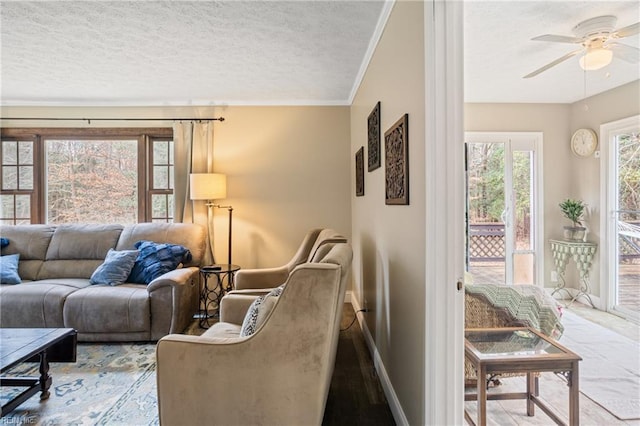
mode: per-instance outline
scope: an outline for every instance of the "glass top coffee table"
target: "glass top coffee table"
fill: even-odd
[[[474,367],[477,373],[477,394],[465,394],[465,401],[478,401],[477,425],[486,426],[486,400],[527,399],[527,416],[534,416],[534,405],[536,405],[555,422],[560,425],[566,424],[550,408],[543,403],[538,394],[538,382],[535,372],[557,372],[566,379],[569,389],[569,425],[579,425],[579,391],[578,387],[579,375],[578,364],[581,358],[554,340],[530,328],[525,327],[480,329],[465,329],[465,357]],[[501,373],[526,373],[526,392],[518,393],[500,393],[487,395],[487,376]],[[465,409],[465,418],[470,425],[476,424]]]

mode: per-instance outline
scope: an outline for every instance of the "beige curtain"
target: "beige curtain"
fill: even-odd
[[[192,173],[213,173],[213,122],[176,122],[173,127],[174,145],[174,222],[180,222],[201,224],[209,230],[209,241],[213,241],[210,213],[204,201],[194,201],[190,200],[189,176]],[[208,244],[203,261],[204,265],[215,263],[212,251],[211,244]]]

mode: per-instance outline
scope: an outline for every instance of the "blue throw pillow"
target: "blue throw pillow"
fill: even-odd
[[[106,284],[114,286],[125,283],[133,267],[139,253],[138,250],[131,250],[117,251],[110,248],[104,262],[95,270],[90,279],[90,284]]]
[[[21,284],[21,279],[18,273],[19,254],[11,254],[13,255],[0,256],[0,284]]]
[[[0,240],[0,248],[3,248],[9,245],[9,240],[7,238],[3,237],[1,237]]]
[[[183,246],[179,245],[164,243],[156,243],[149,241],[138,241],[134,246],[139,250],[139,254],[128,280],[130,282],[148,284],[156,278],[164,274],[177,268],[180,263],[190,262],[192,257],[190,251]]]

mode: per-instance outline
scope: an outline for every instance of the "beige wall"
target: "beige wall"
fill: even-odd
[[[592,128],[599,136],[600,125],[640,114],[640,79],[636,81],[575,103],[570,105],[570,114],[569,131],[570,135],[580,128]],[[587,158],[580,158],[570,155],[571,167],[572,194],[577,198],[584,200],[589,205],[589,214],[586,219],[590,232],[588,240],[598,242],[601,248],[604,242],[600,227],[600,223],[602,212],[600,184],[600,158],[591,157]],[[600,266],[599,255],[596,256],[591,273],[591,284],[592,294],[600,297]],[[597,149],[601,149],[601,140]]]
[[[383,154],[381,167],[371,172],[366,171],[367,157],[365,153],[365,196],[356,198],[352,189],[352,232],[354,251],[354,297],[371,311],[363,314],[392,385],[409,424],[422,424],[424,407],[424,347],[425,273],[424,269],[425,247],[425,142],[424,53],[423,4],[419,2],[400,2],[395,3],[383,34],[353,102],[351,110],[351,157],[352,170],[355,153],[362,146],[367,146],[367,117],[377,102],[381,101],[381,132],[383,133],[405,113],[409,113],[410,206],[385,206],[385,171]],[[382,150],[384,153],[384,136],[382,136]],[[351,189],[355,184],[353,171]]]
[[[558,203],[569,197],[582,199],[589,205],[589,213],[586,219],[590,232],[588,240],[600,242],[600,159],[595,157],[581,158],[574,156],[570,148],[570,139],[574,131],[582,127],[593,128],[597,133],[601,124],[640,114],[640,82],[636,81],[626,85],[572,104],[465,104],[465,131],[520,131],[543,132],[544,226],[545,263],[544,286],[549,287],[555,286],[550,281],[550,272],[555,269],[547,241],[551,238],[558,238],[562,236],[562,226],[569,224],[559,211]],[[591,289],[593,295],[600,297],[599,268],[599,261],[596,257],[591,273]],[[567,271],[568,286],[577,288],[576,282],[577,278],[573,266],[568,266]]]
[[[214,125],[214,171],[228,174],[228,198],[223,203],[233,205],[233,262],[245,268],[275,266],[287,262],[297,249],[306,232],[313,227],[332,227],[350,236],[351,222],[351,188],[350,173],[352,169],[349,152],[350,124],[349,107],[233,107],[102,108],[51,108],[3,107],[3,116],[88,117],[144,118],[203,117],[225,116],[226,121]],[[218,261],[227,261],[227,210],[216,210],[214,216],[216,256]],[[43,126],[88,126],[85,122],[32,122],[4,121],[2,127]],[[91,127],[142,126],[171,126],[173,121],[158,122],[94,122]]]

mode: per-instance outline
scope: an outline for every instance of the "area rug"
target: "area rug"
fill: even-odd
[[[155,365],[155,344],[103,344],[79,343],[77,350],[77,363],[50,363],[50,371],[53,381],[50,391],[50,399],[40,402],[38,393],[1,420],[0,424],[33,425],[118,425],[137,426],[158,424]],[[37,375],[37,364],[25,364],[11,371],[11,375]],[[20,390],[11,388],[1,388],[0,399],[3,404]]]
[[[582,357],[579,368],[579,390],[585,395],[621,420],[640,419],[640,347],[639,343],[583,318],[565,309],[562,320],[566,330],[559,342]]]

